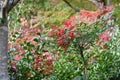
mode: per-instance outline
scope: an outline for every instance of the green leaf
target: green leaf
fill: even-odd
[[[35,42],[39,42],[39,41],[36,37],[34,40]]]

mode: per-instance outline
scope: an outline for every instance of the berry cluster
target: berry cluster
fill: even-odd
[[[101,14],[99,12],[95,11],[93,11],[81,10],[80,12],[81,16],[80,14],[79,19],[82,23],[89,24],[96,22],[96,20]]]
[[[20,18],[21,26],[23,27],[27,27],[28,26],[28,22],[26,18]]]
[[[37,70],[42,72],[42,74],[46,75],[47,74],[51,74],[54,67],[53,64],[53,58],[51,54],[47,52],[43,52],[39,55],[35,55],[34,58],[34,68]]]
[[[69,32],[64,31],[67,30],[63,28],[59,28],[57,33],[56,34],[57,36],[56,37],[58,41],[58,46],[61,46],[65,51],[67,48],[67,47],[70,43],[70,41],[74,39],[74,32],[72,31],[67,31]]]
[[[73,39],[75,38],[75,34],[74,31],[76,23],[75,22],[75,16],[70,17],[69,19],[65,20],[62,22],[63,26],[64,27],[59,27],[57,26],[53,27],[52,32],[55,33],[56,38],[58,42],[58,46],[61,46],[65,51],[68,47],[68,46]]]

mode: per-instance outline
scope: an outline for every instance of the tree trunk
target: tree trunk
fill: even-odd
[[[9,80],[8,67],[8,53],[7,55],[8,49],[8,23],[7,19],[9,11],[21,0],[3,0],[5,1],[1,0],[0,1],[0,80]]]
[[[109,6],[111,1],[112,0],[107,0],[107,6]]]
[[[2,24],[1,22],[0,27],[0,80],[9,80],[8,69],[8,57],[7,52],[8,38],[8,29],[7,24]]]

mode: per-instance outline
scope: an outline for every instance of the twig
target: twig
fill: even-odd
[[[83,60],[83,64],[84,74],[84,79],[87,80],[88,80],[87,71],[86,61],[84,57],[83,50],[84,49],[83,44],[81,47],[79,44],[79,48],[80,54]]]
[[[81,9],[76,8],[72,5],[66,0],[63,0],[67,5],[77,12],[81,11],[79,10]]]
[[[9,12],[20,0],[9,0],[8,11]]]
[[[106,5],[105,0],[88,0],[95,4],[98,8],[102,8]]]

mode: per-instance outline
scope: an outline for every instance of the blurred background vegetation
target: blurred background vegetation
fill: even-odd
[[[21,0],[21,2],[10,12],[9,17],[9,26],[11,27],[8,27],[13,29],[13,25],[15,29],[16,27],[20,26],[20,19],[21,17],[25,17],[32,26],[36,24],[38,24],[37,26],[39,27],[40,25],[44,25],[48,27],[50,27],[54,25],[52,24],[57,24],[61,25],[60,22],[64,20],[65,19],[66,19],[73,14],[76,13],[75,11],[71,9],[68,5],[61,0]],[[83,9],[91,10],[95,10],[97,9],[95,5],[89,1],[87,0],[68,0],[72,5],[78,8]],[[120,0],[111,0],[111,5],[115,6],[114,7],[114,16],[117,17],[117,22],[115,23],[120,23],[120,14],[119,16],[120,10]],[[30,22],[32,19],[32,23]]]

